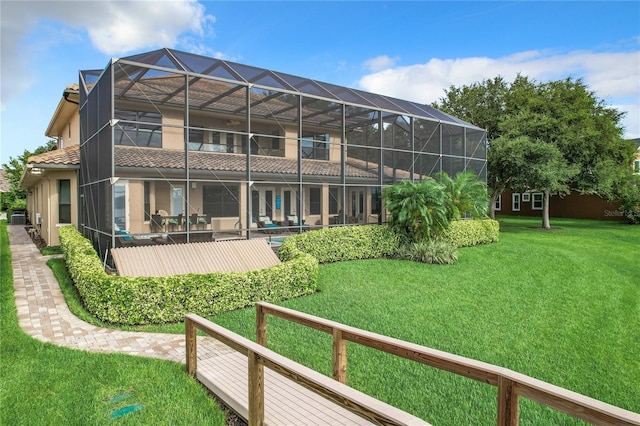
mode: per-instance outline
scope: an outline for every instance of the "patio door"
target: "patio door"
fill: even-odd
[[[349,222],[354,223],[359,223],[363,222],[364,218],[365,206],[365,193],[364,189],[352,189],[350,192],[350,198],[351,204],[349,214]]]
[[[252,191],[252,216],[254,221],[257,221],[257,218],[261,216],[267,216],[273,220],[275,220],[275,213],[274,209],[275,205],[275,200],[274,196],[275,192],[273,188],[257,188]]]
[[[125,183],[118,183],[113,186],[114,196],[114,223],[117,228],[124,231],[128,229],[128,186],[125,181]]]
[[[185,203],[184,194],[184,187],[182,186],[172,185],[171,190],[171,215],[178,215],[184,213],[184,207]]]

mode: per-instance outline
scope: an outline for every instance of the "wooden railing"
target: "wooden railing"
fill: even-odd
[[[517,426],[519,421],[519,396],[524,397],[577,418],[599,425],[640,425],[640,414],[632,412],[504,368],[370,332],[282,307],[263,302],[257,303],[256,338],[260,345],[266,346],[267,315],[269,314],[333,335],[333,379],[346,384],[347,366],[347,340],[356,343],[489,384],[498,387],[497,412],[497,426]]]
[[[253,426],[260,426],[264,424],[264,366],[297,383],[315,392],[323,397],[377,425],[430,425],[426,422],[401,410],[360,392],[295,362],[203,318],[189,313],[185,318],[186,350],[186,366],[188,374],[195,377],[197,369],[197,342],[196,329],[201,330],[238,352],[247,356],[248,361],[248,425]]]

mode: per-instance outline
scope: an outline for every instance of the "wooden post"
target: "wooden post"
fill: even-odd
[[[186,350],[186,363],[187,373],[191,376],[195,376],[197,365],[197,344],[196,325],[188,316],[185,320],[185,328]]]
[[[248,412],[248,426],[263,426],[264,422],[264,367],[259,358],[258,354],[252,351],[248,351],[248,398],[249,403]]]
[[[515,391],[514,382],[511,380],[502,376],[498,376],[498,413],[497,426],[518,426],[519,422],[519,397]]]
[[[256,303],[256,343],[265,347],[267,346],[266,335],[266,320],[267,322],[266,314],[262,306]]]
[[[333,331],[333,378],[341,383],[346,384],[347,353],[347,341],[343,337],[341,330],[334,328]]]

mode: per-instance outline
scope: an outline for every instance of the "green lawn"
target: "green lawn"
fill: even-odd
[[[324,265],[320,271],[320,293],[286,302],[284,306],[368,330],[505,367],[636,412],[640,412],[640,272],[638,260],[640,252],[640,228],[616,223],[554,219],[551,225],[560,228],[552,231],[537,230],[539,219],[505,219],[501,220],[500,243],[461,249],[459,262],[451,267],[386,260],[357,261]],[[435,425],[495,425],[496,389],[490,386],[349,344],[348,384],[423,418]],[[321,333],[271,317],[267,333],[269,347],[326,374],[331,375],[331,339]],[[521,404],[521,425],[569,425],[581,422],[527,401]],[[255,310],[248,309],[219,316],[213,321],[254,339]]]
[[[7,425],[223,425],[225,421],[224,414],[202,387],[186,375],[184,365],[166,361],[116,354],[98,354],[68,349],[38,341],[23,333],[18,325],[13,290],[13,280],[5,221],[0,221],[1,280],[0,308],[0,424]],[[141,410],[113,420],[110,415],[125,407],[135,405],[143,406]],[[105,400],[133,391],[131,395],[118,401],[109,402]]]
[[[320,293],[285,302],[281,305],[361,328],[502,366],[636,412],[640,412],[640,308],[640,269],[637,262],[640,249],[640,227],[594,221],[552,219],[553,231],[539,231],[539,219],[501,218],[500,243],[461,249],[459,263],[449,266],[429,265],[393,260],[354,261],[320,266]],[[496,389],[490,386],[350,344],[349,351],[348,384],[423,418],[435,425],[495,425]],[[331,341],[329,336],[271,317],[268,328],[269,347],[327,375],[331,375]],[[525,400],[521,405],[521,425],[570,425],[583,423]],[[211,320],[254,340],[255,309],[246,309],[218,316]],[[144,327],[160,331],[183,332],[183,325]]]

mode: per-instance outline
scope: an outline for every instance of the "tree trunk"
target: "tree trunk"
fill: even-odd
[[[545,229],[550,229],[549,210],[550,193],[546,190],[544,193],[543,207],[542,218],[542,228]]]

